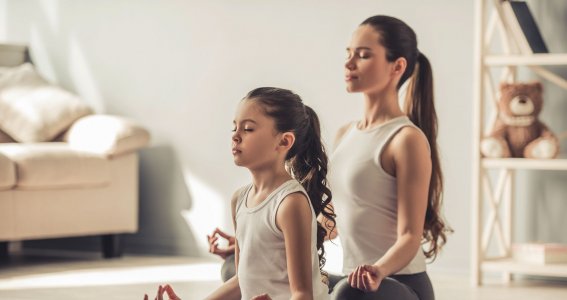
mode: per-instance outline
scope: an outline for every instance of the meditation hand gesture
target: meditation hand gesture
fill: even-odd
[[[356,288],[366,292],[370,292],[377,291],[384,277],[376,266],[372,265],[362,265],[358,267],[353,272],[349,274],[348,279],[349,284],[354,288]]]
[[[235,237],[228,234],[224,232],[218,228],[216,228],[211,235],[207,235],[209,246],[209,252],[218,255],[224,259],[228,256],[234,253],[235,249]],[[219,237],[227,240],[229,245],[225,248],[220,248],[218,245],[218,241]]]
[[[173,288],[168,284],[167,284],[163,286],[159,285],[157,295],[154,299],[155,300],[164,300],[163,295],[165,293],[167,293],[168,297],[169,300],[180,300],[182,299],[178,297],[173,290]],[[144,300],[148,300],[148,296],[146,293],[144,296]]]

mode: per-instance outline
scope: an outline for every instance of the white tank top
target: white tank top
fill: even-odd
[[[367,130],[360,130],[353,124],[346,132],[337,146],[331,157],[329,177],[330,187],[333,194],[333,202],[337,216],[337,226],[343,248],[343,274],[349,274],[360,264],[372,264],[382,257],[395,242],[397,237],[397,187],[396,178],[388,174],[381,166],[380,157],[384,147],[401,128],[408,126],[416,127],[405,115],[390,120],[374,128]],[[410,263],[396,274],[412,274],[425,271],[425,257],[420,248]]]
[[[309,199],[307,193],[297,180],[293,179],[284,183],[276,189],[260,204],[252,208],[246,207],[246,200],[253,184],[243,187],[237,199],[236,214],[236,238],[238,242],[239,250],[238,276],[242,299],[248,300],[255,296],[266,293],[274,300],[290,299],[291,295],[287,267],[285,245],[283,233],[276,227],[276,211],[286,196],[292,193],[301,192]],[[310,202],[309,203],[312,211],[311,234],[311,267],[313,276],[313,287],[314,299],[329,299],[327,286],[323,283],[319,268],[319,261],[316,244],[317,228],[316,218]]]

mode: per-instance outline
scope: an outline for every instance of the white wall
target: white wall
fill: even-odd
[[[325,141],[329,145],[338,127],[348,121],[359,117],[361,112],[361,95],[347,95],[342,78],[345,48],[352,32],[363,19],[374,14],[386,14],[400,17],[417,31],[422,52],[428,55],[433,65],[440,127],[439,140],[445,177],[445,215],[456,232],[449,240],[446,250],[432,267],[467,272],[469,254],[470,148],[472,92],[473,2],[468,0],[330,1],[231,1],[133,0],[65,1],[6,0],[7,35],[8,41],[30,43],[35,63],[46,76],[79,93],[98,111],[128,116],[150,128],[154,145],[141,153],[141,232],[129,240],[140,247],[152,247],[168,253],[203,254],[204,235],[217,225],[230,230],[229,197],[234,189],[248,181],[247,171],[234,167],[230,151],[230,134],[233,111],[239,99],[252,88],[267,85],[293,89],[318,112],[322,120]],[[191,225],[189,230],[178,212],[189,208]]]
[[[0,0],[0,41],[2,41],[6,39],[6,1],[8,0]]]

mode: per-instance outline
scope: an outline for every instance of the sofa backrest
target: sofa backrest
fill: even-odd
[[[8,44],[0,44],[0,67],[12,67],[17,66],[26,62],[31,62],[31,58],[29,54],[29,49],[26,45]]]

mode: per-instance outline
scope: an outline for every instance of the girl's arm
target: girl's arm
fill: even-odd
[[[236,275],[227,281],[220,287],[205,299],[208,300],[230,300],[232,299],[237,300],[241,300],[241,294],[238,279],[239,248],[238,243],[238,239],[235,242],[235,257]],[[240,190],[237,190],[233,195],[231,201],[231,206],[233,222],[234,229],[236,233],[236,206]]]
[[[313,299],[311,248],[311,230],[312,212],[306,196],[302,193],[293,193],[285,197],[280,205],[276,213],[276,225],[282,232],[284,236],[286,252],[287,265],[292,299]]]
[[[216,290],[210,295],[205,300],[219,300],[230,299],[239,300],[241,299],[241,295],[238,281],[238,277],[239,276],[235,275]]]
[[[390,144],[393,155],[393,161],[397,186],[397,239],[393,246],[377,261],[373,265],[361,266],[348,276],[351,286],[365,290],[377,290],[382,279],[397,272],[409,264],[416,254],[420,247],[422,241],[432,167],[428,141],[424,135],[416,129],[411,127],[404,127],[392,140]]]

